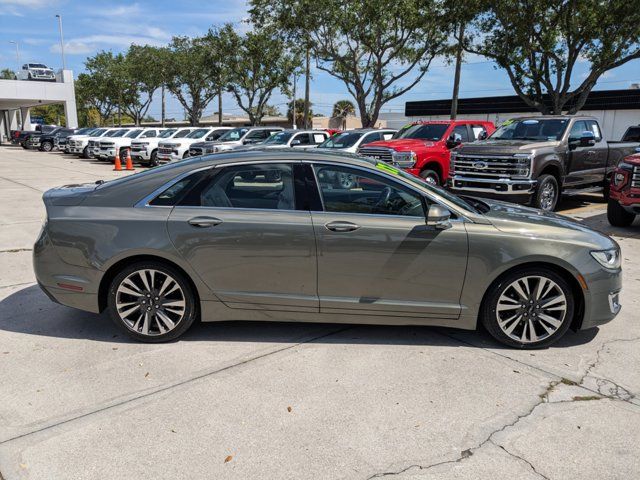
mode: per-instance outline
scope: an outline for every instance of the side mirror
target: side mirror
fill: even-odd
[[[436,204],[432,204],[429,208],[426,221],[428,227],[432,227],[438,230],[445,230],[452,227],[450,219],[451,214],[449,210],[442,206]]]
[[[484,140],[488,138],[488,134],[486,130],[482,130],[478,135],[477,140]]]
[[[594,133],[590,131],[584,131],[581,135],[579,142],[579,146],[584,147],[593,146],[596,142]]]
[[[447,147],[450,148],[454,148],[458,146],[462,143],[462,138],[460,134],[456,133],[452,133],[447,140]]]

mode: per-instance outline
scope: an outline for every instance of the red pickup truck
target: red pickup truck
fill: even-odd
[[[358,149],[358,154],[386,162],[392,164],[424,179],[428,182],[437,185],[444,185],[449,175],[450,151],[464,143],[483,139],[495,132],[495,127],[492,122],[476,120],[445,120],[443,121],[421,121],[412,123],[402,128],[390,140],[373,142],[362,146]]]
[[[607,214],[608,220],[611,225],[623,227],[631,225],[635,219],[636,215],[640,215],[640,151],[639,153],[625,157],[618,165],[611,176]]]

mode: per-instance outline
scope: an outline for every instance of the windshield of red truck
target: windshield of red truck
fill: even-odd
[[[490,137],[491,140],[520,140],[543,141],[553,141],[560,140],[566,129],[569,122],[567,119],[525,119],[521,120],[508,120],[501,125]]]
[[[418,125],[413,125],[407,128],[402,129],[395,134],[393,138],[412,139],[418,139],[434,141],[439,141],[444,135],[448,128],[448,124],[416,124]]]

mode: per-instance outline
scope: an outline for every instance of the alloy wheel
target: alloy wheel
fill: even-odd
[[[551,211],[554,207],[556,196],[556,191],[555,187],[552,182],[548,182],[543,185],[540,197],[540,208],[546,211]]]
[[[118,286],[116,292],[115,304],[118,315],[127,328],[137,333],[148,336],[163,335],[175,329],[185,316],[186,308],[186,301],[184,292],[177,280],[167,273],[152,269],[141,269],[133,272],[123,279]]]
[[[508,336],[515,341],[528,344],[542,341],[555,333],[563,324],[567,315],[568,304],[565,294],[558,284],[545,276],[527,276],[518,279],[508,285],[502,292],[498,299],[496,310],[496,317],[499,328]]]

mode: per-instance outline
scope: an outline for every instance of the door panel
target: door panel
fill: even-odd
[[[170,237],[179,252],[189,263],[213,292],[230,307],[244,308],[259,305],[268,310],[288,309],[293,306],[302,311],[318,311],[316,259],[316,249],[313,229],[309,212],[231,208],[175,207],[169,217],[168,228]]]
[[[604,176],[607,161],[608,149],[606,142],[602,139],[600,134],[595,145],[584,147],[577,146],[569,151],[569,167],[568,175],[565,182],[565,186],[576,186],[600,182]],[[594,131],[593,126],[584,121],[576,121],[572,127],[569,136],[569,142],[577,141],[584,131]]]
[[[373,315],[433,316],[447,318],[457,318],[460,313],[460,296],[467,265],[467,234],[463,221],[453,221],[453,227],[447,230],[436,230],[426,226],[424,218],[323,212],[312,212],[312,218],[318,241],[318,290],[321,313],[337,312]],[[354,224],[357,228],[335,228]]]

